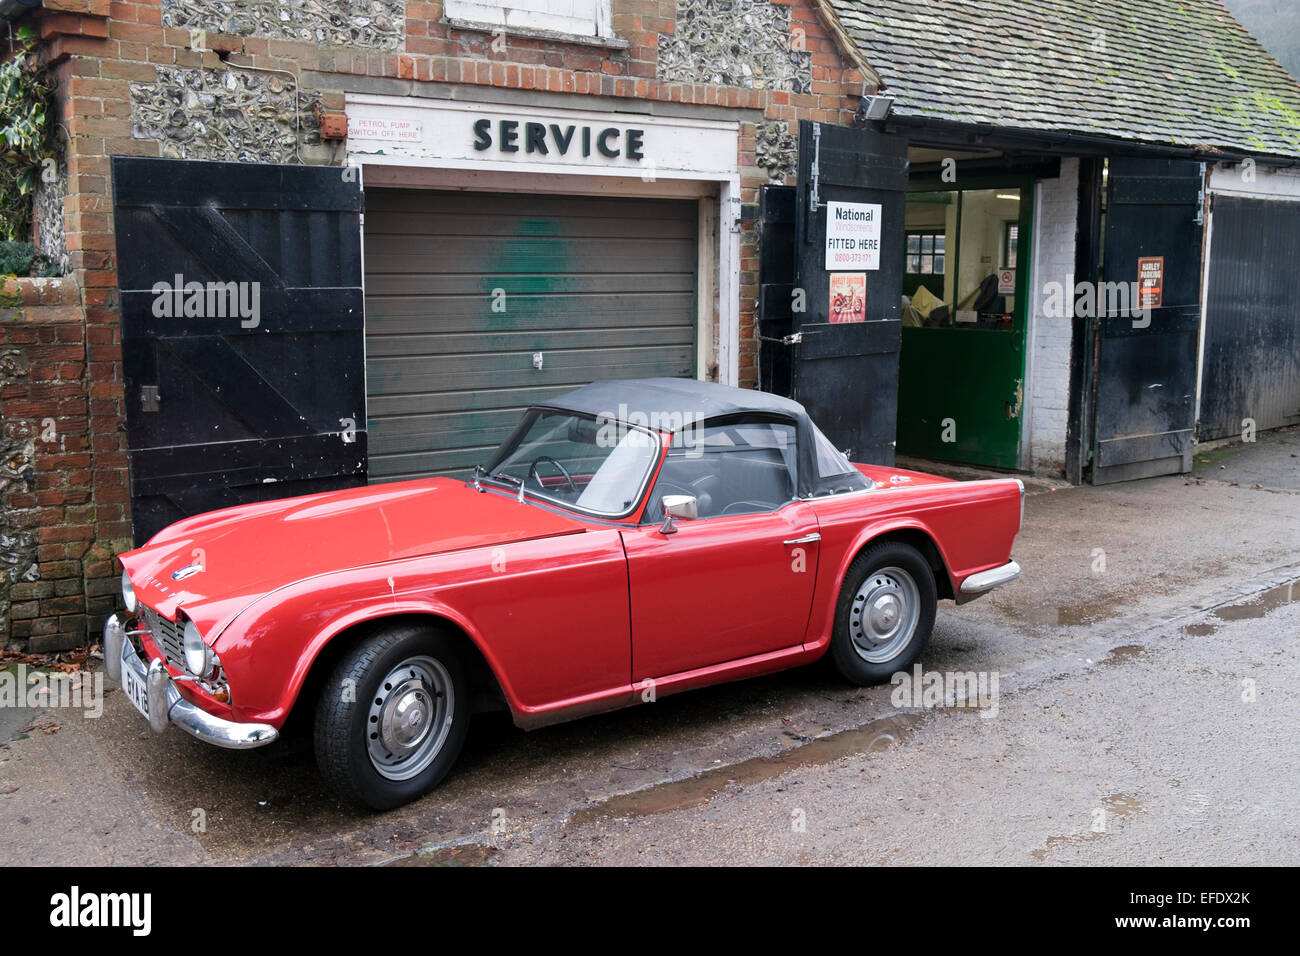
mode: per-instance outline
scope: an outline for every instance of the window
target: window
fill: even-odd
[[[446,18],[500,26],[549,31],[580,36],[612,37],[611,16],[611,0],[512,0],[506,4],[489,0],[445,0],[444,8]]]
[[[519,429],[502,444],[490,465],[479,473],[480,481],[514,490],[522,489],[526,495],[544,499],[588,513],[614,517],[625,515],[637,504],[658,456],[659,441],[653,432],[615,423],[599,421],[574,413],[533,408],[526,412]]]
[[[914,275],[944,275],[946,266],[946,236],[942,233],[923,232],[925,233],[908,233],[907,238],[907,273]]]
[[[699,518],[769,512],[775,511],[796,496],[796,431],[794,425],[768,422],[742,422],[733,424],[701,427],[678,433],[657,479],[645,520],[655,522],[663,520],[662,499],[665,495],[690,495],[696,497]]]
[[[1002,268],[1009,269],[1015,269],[1017,265],[1018,225],[1017,221],[1005,221],[1004,226],[1003,253],[1003,261]]]

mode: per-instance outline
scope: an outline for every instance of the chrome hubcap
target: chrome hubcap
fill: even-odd
[[[425,770],[441,750],[450,731],[454,709],[454,694],[449,673],[441,663],[427,656],[409,658],[391,670],[380,683],[368,707],[367,748],[373,766],[382,776],[395,781],[410,779]]]
[[[910,574],[897,566],[877,570],[867,577],[856,593],[849,611],[849,632],[855,650],[862,659],[870,663],[885,663],[897,656],[907,646],[918,623],[920,604],[918,587]]]

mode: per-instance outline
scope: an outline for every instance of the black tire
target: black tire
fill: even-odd
[[[913,547],[899,542],[886,541],[869,547],[854,559],[845,576],[837,603],[829,656],[842,677],[858,685],[869,685],[888,681],[895,672],[909,668],[920,656],[930,637],[937,609],[937,593],[933,571],[924,556]],[[888,613],[890,597],[898,604],[898,595],[906,591],[905,577],[915,585],[916,617],[909,634],[903,635],[901,628],[889,641],[870,647],[870,621],[864,621],[856,604],[883,600],[881,615]],[[865,586],[867,593],[860,595]]]
[[[347,650],[322,687],[317,704],[314,731],[315,752],[321,773],[343,798],[370,810],[386,810],[408,803],[433,789],[447,774],[461,751],[468,729],[471,696],[457,640],[450,634],[424,624],[396,625],[358,642]],[[423,719],[428,740],[419,744],[430,752],[414,751],[404,758],[397,747],[385,775],[371,754],[372,747],[385,749],[375,726],[382,722],[399,733],[420,733],[420,711],[431,715]],[[415,702],[405,711],[406,723],[397,719],[402,701]],[[400,664],[410,677],[392,687]],[[391,775],[412,774],[406,779],[391,779]],[[388,678],[387,688],[379,687]]]

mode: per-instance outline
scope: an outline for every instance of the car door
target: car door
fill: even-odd
[[[693,438],[675,440],[653,489],[645,523],[622,534],[628,562],[632,641],[632,681],[656,678],[799,645],[804,640],[817,570],[819,539],[816,516],[808,504],[795,500],[795,427],[786,423],[734,421],[695,430]],[[691,494],[697,498],[699,518],[674,520],[675,531],[664,533],[661,500],[665,494]]]

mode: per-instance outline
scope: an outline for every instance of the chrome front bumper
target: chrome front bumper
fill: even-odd
[[[106,670],[110,679],[121,683],[123,672],[128,669],[147,688],[148,721],[152,729],[161,734],[171,722],[200,740],[228,749],[251,749],[269,744],[278,738],[280,732],[271,725],[259,723],[237,723],[210,714],[183,697],[160,659],[154,658],[147,666],[126,636],[124,626],[116,615],[111,615],[104,626],[103,643]]]
[[[1002,566],[974,574],[964,580],[960,589],[964,595],[977,596],[1020,577],[1021,569],[1017,562],[1013,560]]]

